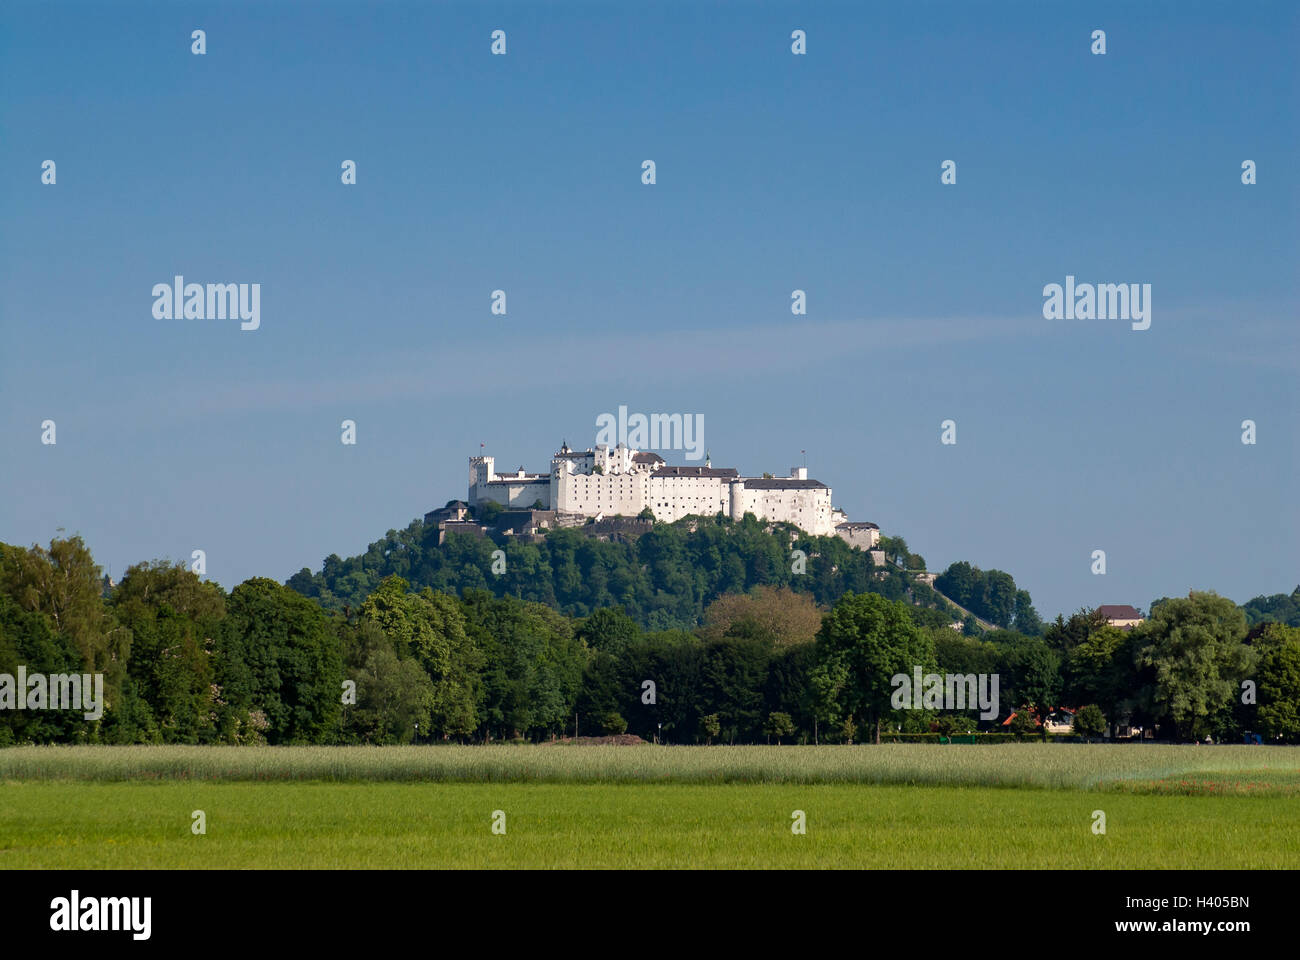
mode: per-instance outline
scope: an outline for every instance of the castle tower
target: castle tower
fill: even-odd
[[[744,480],[736,479],[730,483],[728,507],[728,516],[733,520],[739,520],[743,515],[743,496],[745,489]]]
[[[478,499],[477,492],[477,487],[497,478],[494,469],[494,457],[488,456],[469,457],[468,501],[470,505],[476,504]]]

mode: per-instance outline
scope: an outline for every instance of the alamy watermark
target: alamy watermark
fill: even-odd
[[[891,677],[891,684],[895,689],[891,697],[891,706],[895,709],[921,709],[962,710],[979,708],[981,720],[995,719],[999,712],[999,675],[995,674],[927,674],[923,675],[921,666],[915,666],[912,678],[902,672]]]
[[[58,932],[100,931],[122,931],[131,933],[134,940],[140,941],[151,939],[151,897],[84,897],[75,888],[68,897],[58,897],[51,900],[50,930]]]
[[[684,450],[686,460],[701,460],[705,454],[703,414],[629,413],[626,405],[619,405],[618,414],[602,413],[596,417],[597,443],[613,447],[620,443],[637,450]]]
[[[100,720],[103,714],[103,674],[59,674],[47,675],[39,673],[28,674],[25,666],[19,666],[17,674],[0,673],[0,709],[33,710],[83,710],[85,720]]]
[[[1147,330],[1151,322],[1151,284],[1075,283],[1074,275],[1067,275],[1065,285],[1050,283],[1043,287],[1044,304],[1042,311],[1044,319],[1108,319],[1133,320],[1132,330]]]
[[[238,283],[216,284],[185,283],[183,275],[176,275],[171,284],[159,283],[152,286],[153,316],[157,319],[241,319],[240,330],[251,331],[260,328],[260,283]]]

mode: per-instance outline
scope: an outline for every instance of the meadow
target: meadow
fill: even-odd
[[[0,751],[0,868],[432,867],[1043,868],[1295,868],[1300,866],[1300,749],[1233,746],[1086,745],[1028,743],[1000,745],[908,745],[804,747],[500,746],[242,748],[238,747],[20,747]],[[190,832],[195,810],[204,811],[206,834]],[[791,833],[795,810],[805,812],[806,834]],[[1095,810],[1106,814],[1106,834],[1093,833]],[[505,816],[505,834],[491,832],[496,810]]]
[[[1135,783],[1166,780],[1196,773],[1221,774],[1236,772],[1268,782],[1300,771],[1300,747],[1048,744],[1031,742],[994,745],[715,746],[459,745],[363,747],[105,746],[29,746],[0,750],[0,781],[53,780],[390,781],[634,784],[639,783],[876,784],[1021,787],[1087,789],[1132,789]]]

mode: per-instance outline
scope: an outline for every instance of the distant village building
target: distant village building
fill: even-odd
[[[1139,610],[1129,605],[1101,605],[1097,610],[1106,621],[1108,625],[1122,629],[1128,630],[1145,620]]]

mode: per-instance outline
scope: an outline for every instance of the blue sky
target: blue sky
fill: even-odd
[[[344,556],[466,490],[466,460],[484,442],[501,467],[543,470],[560,441],[589,446],[598,414],[618,410],[702,413],[713,464],[781,474],[802,458],[850,515],[902,536],[937,570],[958,559],[1010,571],[1044,615],[1212,588],[1240,602],[1297,585],[1300,336],[1297,332],[1297,5],[1288,3],[548,4],[6,4],[0,18],[0,540],[25,544],[76,531],[117,575],[130,563],[206,550],[209,575],[228,588],[255,574],[283,579],[335,552]],[[194,282],[260,282],[261,329],[245,333],[231,320],[155,320],[150,289],[179,273]],[[1152,328],[1138,333],[1122,320],[1044,320],[1042,288],[1070,274],[1080,281],[1152,284]],[[791,316],[790,292],[807,290],[808,316]],[[792,29],[807,30],[808,55],[790,54]],[[958,444],[940,445],[940,421],[957,421]],[[357,421],[357,446],[339,443],[342,419]],[[507,30],[507,56],[488,53],[495,28]],[[1091,30],[1107,31],[1107,55],[1089,53]],[[508,292],[507,317],[488,310],[496,288]],[[206,30],[207,54],[190,54],[191,30]],[[42,420],[56,420],[58,444],[40,444]],[[957,185],[940,185],[940,163],[957,162]],[[341,161],[357,162],[357,185],[340,184]],[[1257,421],[1258,443],[1241,444],[1241,420]],[[1107,552],[1106,576],[1090,573],[1094,549]],[[57,161],[57,184],[39,182],[45,159]],[[657,184],[640,182],[644,159],[657,162]],[[1257,163],[1258,184],[1240,183],[1245,159]]]

